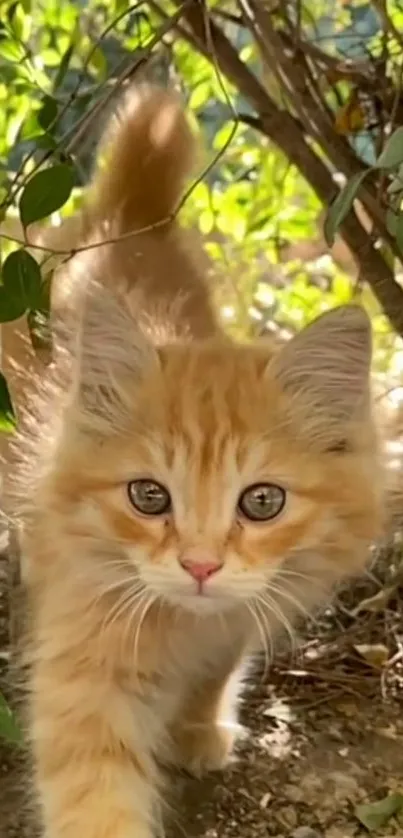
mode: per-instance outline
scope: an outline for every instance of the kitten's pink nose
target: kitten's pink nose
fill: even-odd
[[[216,560],[206,552],[199,550],[188,550],[180,560],[181,565],[197,582],[203,582],[215,573],[220,570],[223,564]]]

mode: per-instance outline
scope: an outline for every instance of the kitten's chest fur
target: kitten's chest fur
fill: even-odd
[[[216,616],[195,619],[189,615],[165,615],[158,625],[145,625],[142,639],[137,650],[137,659],[128,657],[120,677],[121,684],[132,696],[134,701],[140,700],[154,720],[159,718],[163,725],[169,724],[179,711],[184,693],[190,694],[198,689],[200,683],[209,680],[221,679],[224,672],[229,672],[235,667],[252,640],[250,621],[240,608],[225,619],[218,620]]]

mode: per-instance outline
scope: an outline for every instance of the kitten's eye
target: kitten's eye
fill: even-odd
[[[171,507],[171,501],[170,494],[164,486],[155,481],[144,479],[132,481],[128,484],[128,493],[130,501],[137,510],[144,515],[156,516],[167,513]]]
[[[253,521],[266,521],[275,518],[282,510],[286,501],[286,492],[280,487],[274,484],[263,483],[253,485],[244,490],[239,499],[238,503],[238,507],[241,513],[247,518]]]

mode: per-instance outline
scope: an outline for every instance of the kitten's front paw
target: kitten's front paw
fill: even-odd
[[[177,739],[180,763],[183,767],[195,776],[200,778],[205,772],[223,770],[230,761],[235,742],[242,730],[241,726],[234,723],[223,723],[221,724],[199,725],[182,729]]]

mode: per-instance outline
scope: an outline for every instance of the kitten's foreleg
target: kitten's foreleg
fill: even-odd
[[[141,719],[141,701],[131,701],[119,687],[107,682],[109,674],[71,668],[62,675],[60,660],[37,664],[33,680],[32,719],[32,732],[37,784],[44,821],[44,837],[50,838],[149,838],[153,833],[153,820],[157,795],[157,775],[150,748],[150,733],[147,719]]]
[[[198,777],[207,771],[223,769],[229,761],[235,742],[243,730],[237,720],[237,698],[240,680],[237,670],[233,671],[234,663],[231,659],[214,678],[203,678],[197,686],[186,693],[181,714],[176,718],[173,732],[178,762]]]

